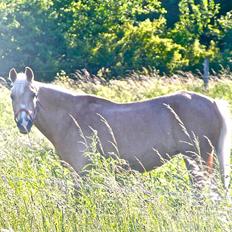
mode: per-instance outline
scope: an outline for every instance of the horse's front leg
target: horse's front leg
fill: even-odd
[[[89,159],[87,155],[88,149],[88,148],[84,143],[80,142],[81,143],[75,142],[77,143],[71,143],[67,144],[63,143],[61,145],[63,146],[58,146],[56,147],[56,151],[62,161],[62,165],[68,168],[79,175],[83,175],[84,173],[84,167],[89,163]]]

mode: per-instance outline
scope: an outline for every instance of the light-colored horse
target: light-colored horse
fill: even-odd
[[[145,101],[125,104],[119,104],[105,99],[90,95],[77,95],[48,84],[44,84],[34,81],[33,71],[27,67],[24,73],[17,73],[15,69],[10,70],[9,76],[13,84],[11,91],[12,104],[16,123],[21,133],[29,133],[33,124],[51,141],[62,160],[66,161],[78,172],[87,164],[88,158],[83,154],[91,142],[90,138],[96,131],[100,142],[99,150],[103,155],[107,156],[113,153],[128,161],[131,168],[141,171],[153,169],[163,164],[162,159],[168,159],[179,153],[184,154],[187,167],[194,174],[194,166],[191,160],[197,160],[195,141],[197,140],[199,145],[198,150],[202,159],[208,166],[212,166],[212,157],[214,149],[219,161],[222,178],[225,188],[228,189],[230,180],[230,140],[231,132],[230,125],[229,110],[225,102],[215,100],[199,94],[183,91]]]

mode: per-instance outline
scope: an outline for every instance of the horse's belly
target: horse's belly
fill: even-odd
[[[125,134],[123,137],[117,139],[117,137],[115,138],[117,150],[118,155],[129,163],[130,167],[136,170],[141,171],[148,171],[157,167],[161,166],[165,161],[170,159],[174,155],[178,153],[176,149],[176,143],[173,137],[171,132],[154,134],[152,131],[148,131],[145,134],[137,131],[137,136],[133,135],[130,136]],[[114,150],[112,145],[108,145],[105,151],[111,152]]]
[[[173,127],[170,113],[164,106],[155,111],[151,108],[144,110],[143,113],[131,114],[122,114],[110,115],[111,117],[104,115],[109,126],[106,126],[95,128],[98,132],[99,139],[102,147],[102,153],[107,156],[113,153],[128,161],[132,168],[140,170],[149,170],[155,167],[162,165],[162,158],[167,159],[167,154],[171,156],[176,153],[176,141],[172,129]]]

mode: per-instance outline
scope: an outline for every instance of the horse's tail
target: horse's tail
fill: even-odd
[[[222,178],[223,183],[226,190],[228,190],[230,182],[230,159],[231,139],[232,134],[231,131],[231,121],[230,110],[228,104],[228,102],[221,100],[217,100],[216,102],[217,108],[222,119],[222,125],[220,133],[219,141],[216,148],[216,153],[218,158],[220,170]]]

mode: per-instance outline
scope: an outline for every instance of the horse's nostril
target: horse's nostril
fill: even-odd
[[[20,119],[16,119],[16,121],[17,125],[21,125],[22,124],[22,120]]]
[[[32,120],[29,119],[27,122],[27,129],[29,132],[33,124]]]
[[[33,124],[33,121],[27,118],[23,118],[25,119],[21,119],[15,123],[17,123],[17,125],[18,129],[19,127],[20,132],[25,134],[26,133],[30,132],[31,128]]]

